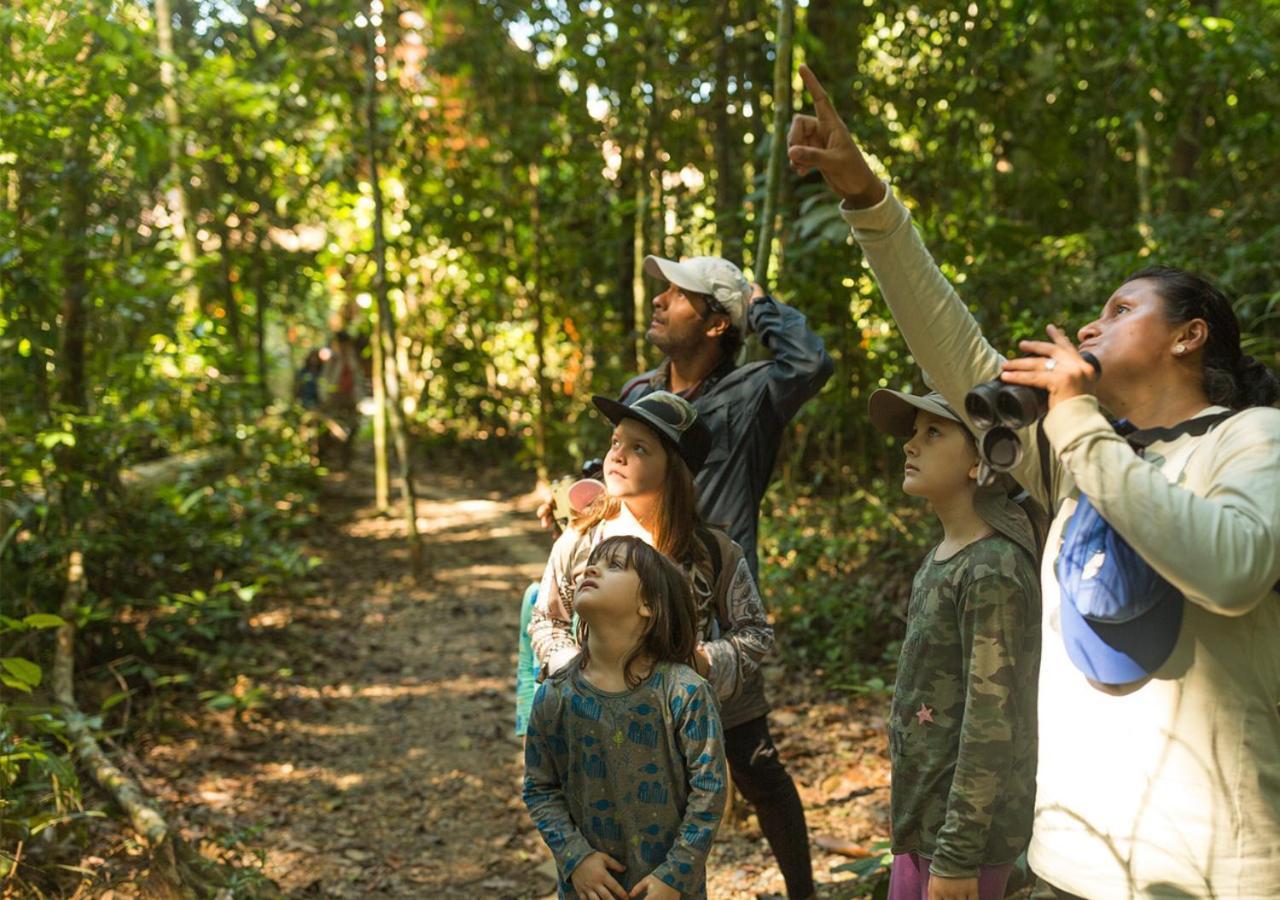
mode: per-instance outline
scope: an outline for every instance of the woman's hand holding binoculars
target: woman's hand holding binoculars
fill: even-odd
[[[1053,409],[1057,403],[1082,395],[1093,395],[1102,370],[1097,359],[1090,354],[1079,352],[1063,331],[1054,325],[1049,325],[1046,329],[1051,341],[1022,340],[1019,344],[1020,351],[1033,355],[1002,362],[1001,380],[1007,383],[1041,389],[1048,393],[1048,409]]]

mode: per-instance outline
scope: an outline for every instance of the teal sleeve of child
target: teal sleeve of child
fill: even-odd
[[[557,733],[559,697],[551,683],[543,683],[538,689],[534,698],[526,735],[523,798],[532,820],[554,856],[563,881],[567,883],[574,869],[594,850],[573,822],[565,795],[562,776],[568,757],[568,747],[563,737]]]
[[[706,859],[723,814],[726,797],[726,766],[721,721],[713,691],[705,681],[699,679],[696,685],[680,686],[680,690],[693,689],[673,717],[690,791],[686,809],[676,839],[663,863],[654,870],[655,877],[684,894],[697,893],[705,883]]]
[[[960,878],[977,876],[981,864],[997,861],[983,859],[989,848],[993,819],[1006,796],[1018,793],[1009,780],[1027,777],[1027,773],[1013,771],[1020,735],[1023,742],[1036,723],[1019,721],[1027,716],[1025,700],[1018,692],[1035,691],[1034,677],[1026,684],[1026,653],[1036,653],[1027,647],[1029,606],[1026,585],[1002,573],[977,578],[968,588],[960,611],[962,652],[966,669],[964,710],[954,774],[930,872],[941,877]]]

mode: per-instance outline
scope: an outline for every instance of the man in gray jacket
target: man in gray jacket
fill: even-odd
[[[678,262],[649,255],[644,262],[645,273],[667,282],[664,290],[653,299],[653,315],[646,336],[665,356],[660,366],[629,381],[619,397],[628,404],[657,389],[671,390],[691,401],[713,434],[713,448],[696,480],[704,518],[723,527],[743,549],[753,576],[757,575],[757,528],[760,503],[770,480],[785,427],[803,404],[820,390],[834,370],[821,338],[808,328],[804,314],[769,297],[759,285],[750,285],[736,265],[719,257],[697,257]],[[736,366],[738,352],[748,332],[754,332],[773,358]]]

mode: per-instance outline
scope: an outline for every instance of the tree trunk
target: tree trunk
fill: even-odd
[[[1192,186],[1195,182],[1199,160],[1202,154],[1207,110],[1207,92],[1202,75],[1194,67],[1184,73],[1187,81],[1181,94],[1187,99],[1187,104],[1177,123],[1169,161],[1168,211],[1179,216],[1191,212]],[[1219,16],[1220,0],[1192,0],[1191,8],[1205,16]],[[1182,40],[1191,40],[1184,35]]]
[[[374,405],[373,426],[375,489],[375,507],[378,515],[385,515],[389,510],[389,465],[386,420],[386,392],[384,376],[385,366],[382,349],[381,330],[381,317],[376,306],[371,312],[373,339],[371,343],[372,365],[372,389]]]
[[[60,706],[69,741],[94,780],[115,797],[127,814],[134,828],[152,848],[164,840],[168,832],[166,822],[150,804],[135,783],[109,760],[94,737],[92,727],[77,706],[74,689],[74,662],[78,620],[85,587],[82,550],[74,546],[82,505],[84,476],[81,461],[90,458],[81,433],[72,447],[60,447],[56,463],[61,472],[62,489],[53,500],[74,549],[68,553],[66,585],[59,611],[63,621],[57,631],[51,683],[54,698]],[[62,309],[62,336],[58,369],[60,374],[59,401],[79,413],[86,412],[87,392],[85,379],[87,268],[88,207],[92,193],[87,137],[73,146],[64,173],[64,235],[69,252],[63,262],[64,291]],[[76,128],[75,134],[86,134],[88,129]]]
[[[63,223],[64,237],[68,250],[63,259],[64,292],[61,313],[62,322],[60,359],[58,369],[60,380],[58,393],[61,403],[81,411],[86,409],[85,367],[86,299],[88,293],[86,236],[88,225],[88,205],[92,191],[88,147],[78,141],[71,150],[64,172]]]
[[[759,222],[759,231],[753,268],[756,281],[767,286],[770,273],[773,245],[773,233],[785,147],[785,135],[790,117],[791,97],[791,60],[794,17],[794,0],[780,0],[778,16],[774,70],[773,105],[773,123],[761,216]]]
[[[741,262],[743,258],[744,231],[742,170],[738,159],[738,140],[728,109],[729,102],[728,83],[732,69],[730,63],[730,31],[733,26],[731,0],[719,0],[716,17],[715,87],[712,100],[714,155],[716,171],[716,231],[720,244],[720,255],[735,262]]]
[[[628,320],[628,331],[632,341],[633,371],[640,372],[645,369],[644,338],[646,330],[644,314],[647,306],[646,291],[643,270],[643,262],[646,255],[646,235],[649,212],[648,188],[651,180],[645,169],[646,160],[639,144],[635,150],[635,211],[632,237],[633,245],[631,257],[632,267],[631,290],[632,306]]]
[[[29,271],[27,241],[23,240],[27,233],[27,213],[32,179],[20,162],[15,162],[9,173],[7,192],[9,205],[13,212],[14,232],[13,244],[17,255],[8,266],[0,267],[0,296],[9,298],[15,313],[14,318],[29,317],[31,321],[37,321],[35,311],[39,303],[37,292],[30,279],[24,278],[21,274]],[[43,342],[33,342],[29,357],[19,360],[32,387],[32,396],[40,423],[48,420],[50,409],[50,388]]]
[[[219,239],[219,260],[222,301],[226,322],[226,328],[232,344],[232,360],[227,368],[238,376],[244,376],[245,367],[241,312],[237,297],[236,276],[233,256],[230,240],[230,230],[227,225],[228,212],[220,207],[219,197],[229,194],[225,169],[215,161],[205,166],[205,176],[209,183],[213,199],[212,210],[213,228]]]
[[[542,239],[540,176],[538,165],[534,164],[529,167],[529,180],[531,192],[530,217],[533,267],[530,291],[534,321],[536,356],[535,364],[538,401],[534,424],[535,464],[539,485],[549,483],[547,456],[547,428],[552,406],[552,398],[546,360],[547,343],[545,306],[542,291]]]
[[[265,250],[260,232],[255,249],[254,264],[257,276],[257,282],[254,287],[255,299],[255,311],[254,326],[256,357],[256,371],[259,383],[260,403],[264,410],[271,403],[268,381],[269,374],[266,349],[266,319],[269,302],[267,286],[269,280],[267,276],[265,261]]]
[[[618,182],[618,200],[622,213],[618,244],[619,249],[616,287],[617,307],[624,345],[630,352],[630,369],[634,372],[641,371],[642,355],[634,330],[634,286],[636,266],[636,232],[642,211],[637,202],[639,195],[639,185],[643,178],[641,166],[635,152],[624,148]]]
[[[1135,161],[1138,201],[1137,230],[1145,245],[1151,248],[1153,235],[1152,219],[1153,211],[1151,196],[1151,156],[1149,135],[1144,122],[1139,118],[1134,123],[1136,142]]]
[[[170,208],[175,220],[174,230],[178,240],[178,252],[180,264],[179,293],[182,308],[189,326],[199,316],[200,307],[195,271],[196,261],[198,256],[195,233],[192,223],[181,160],[186,158],[179,108],[176,97],[174,62],[175,58],[172,29],[172,14],[169,0],[154,0],[154,9],[160,65],[160,79],[163,90],[162,105],[166,125],[171,169]]]
[[[416,489],[413,481],[412,464],[402,406],[396,348],[396,329],[388,298],[386,272],[386,246],[384,226],[384,208],[380,179],[377,114],[377,94],[375,25],[370,24],[367,35],[366,95],[367,130],[370,180],[374,204],[373,230],[375,271],[373,288],[379,315],[379,329],[375,339],[381,341],[385,384],[387,418],[399,460],[406,527],[412,573],[419,582],[426,576],[426,568],[416,514]]]

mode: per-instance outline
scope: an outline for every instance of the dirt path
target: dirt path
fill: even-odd
[[[245,844],[263,848],[263,871],[290,897],[531,898],[554,890],[548,857],[519,800],[520,747],[512,732],[512,678],[521,591],[542,569],[550,543],[532,519],[533,497],[498,494],[461,476],[424,476],[420,515],[435,564],[436,581],[420,589],[405,578],[400,522],[373,515],[367,472],[357,469],[347,480],[336,476],[326,488],[324,527],[318,529],[311,549],[324,560],[318,588],[305,601],[259,616],[256,627],[279,634],[279,666],[268,687],[266,715],[201,738],[151,750],[149,765],[172,771],[168,800],[197,805],[207,823],[241,830]],[[866,845],[887,831],[883,726],[839,698],[833,701],[774,672],[775,733],[809,807],[810,830]],[[752,817],[722,830],[711,863],[711,898],[751,898],[783,887]],[[818,851],[814,863],[821,880],[846,858]],[[201,814],[193,814],[187,837],[200,839]]]

